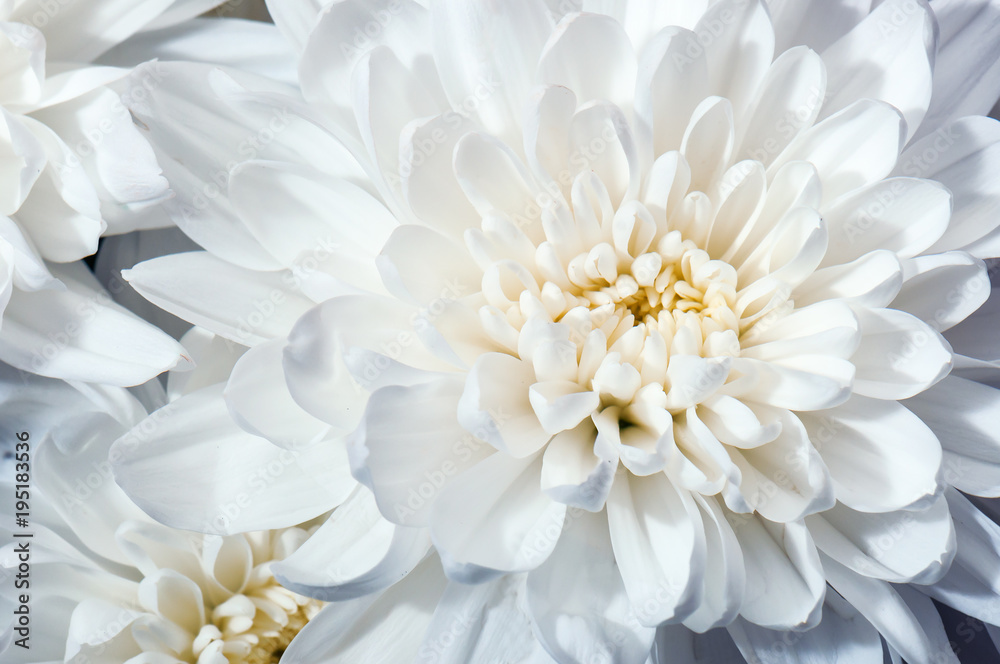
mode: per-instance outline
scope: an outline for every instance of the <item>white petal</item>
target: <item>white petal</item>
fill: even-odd
[[[540,236],[541,224],[537,223],[541,211],[535,199],[536,190],[529,172],[510,148],[493,137],[482,133],[470,133],[462,137],[456,146],[454,156],[454,169],[460,185],[474,207],[483,217],[494,210],[503,213],[529,235]]]
[[[780,434],[771,443],[744,450],[728,450],[734,462],[741,469],[742,479],[739,489],[748,504],[764,518],[781,523],[796,521],[807,515],[829,509],[835,503],[833,483],[829,472],[808,437],[806,429],[793,413],[780,410],[770,417],[781,425]]]
[[[256,345],[269,339],[285,337],[298,319],[312,307],[313,303],[296,288],[297,283],[291,272],[264,272],[238,267],[222,260],[206,251],[167,255],[140,263],[130,270],[123,271],[123,276],[143,297],[179,317],[237,343],[245,345]]]
[[[368,53],[382,45],[388,45],[409,66],[418,54],[426,55],[429,50],[421,41],[426,39],[430,14],[420,4],[411,0],[402,0],[390,9],[355,0],[332,3],[316,3],[314,12],[305,11],[285,25],[299,24],[293,29],[298,32],[302,23],[309,34],[303,48],[299,66],[299,77],[305,98],[311,102],[324,105],[343,127],[355,131],[349,113],[351,75],[358,63]],[[293,12],[278,6],[277,18],[281,19]],[[278,26],[282,29],[284,21],[278,20]]]
[[[472,586],[451,581],[439,602],[415,661],[429,660],[439,664],[466,664],[470,662],[489,661],[501,647],[507,659],[518,664],[532,664],[538,661],[530,655],[541,650],[531,631],[531,624],[523,604],[525,579],[521,576],[512,575]],[[551,659],[547,657],[537,664],[551,664]]]
[[[443,114],[420,118],[405,125],[399,137],[400,182],[402,194],[416,218],[435,229],[448,234],[458,241],[466,229],[478,227],[481,219],[460,186],[453,165],[453,157],[458,141],[476,127],[464,116],[452,110]],[[396,103],[394,89],[391,103]]]
[[[793,46],[806,45],[815,50],[821,51],[853,28],[870,10],[871,0],[847,0],[842,2],[830,3],[823,0],[769,0],[768,5],[774,25],[777,43],[776,52],[782,52]]]
[[[179,339],[195,365],[194,369],[183,371],[172,371],[168,373],[166,391],[169,402],[181,396],[210,385],[227,381],[236,362],[247,349],[243,346],[213,334],[202,328],[196,326],[191,328]]]
[[[3,16],[5,20],[0,26],[0,51],[3,55],[4,61],[3,69],[0,73],[0,104],[6,106],[29,105],[36,101],[41,94],[45,76],[45,38],[38,29],[28,24],[6,22],[7,16]]]
[[[385,660],[395,662],[412,661],[418,653],[433,615],[447,585],[447,580],[442,573],[440,564],[434,556],[428,556],[424,561],[397,583],[381,594],[365,596],[342,602],[332,602],[306,624],[281,657],[291,662],[313,662],[328,661],[357,662]]]
[[[585,391],[574,381],[549,381],[536,383],[529,389],[529,399],[540,423],[547,433],[554,434],[574,428],[582,421],[595,412],[600,405],[600,396],[597,391]]]
[[[641,52],[635,96],[636,111],[653,139],[653,156],[657,157],[669,151],[679,149],[684,130],[697,104],[708,95],[708,72],[704,49],[689,52],[688,45],[698,38],[691,31],[676,27],[667,27],[655,35]],[[660,8],[665,3],[657,3]]]
[[[936,72],[950,72],[947,76],[935,75],[933,95],[923,127],[929,132],[943,126],[948,122],[966,116],[986,115],[996,102],[1000,89],[1000,70],[994,57],[998,44],[996,33],[990,28],[996,15],[996,6],[992,0],[936,0],[932,8],[938,20],[940,37],[935,66]]]
[[[733,109],[729,99],[714,96],[705,98],[694,110],[681,142],[680,151],[691,168],[691,188],[700,191],[707,191],[728,165],[733,151],[735,136]]]
[[[824,266],[849,262],[871,251],[885,249],[894,251],[902,258],[910,258],[926,250],[948,227],[951,210],[951,193],[937,182],[907,178],[889,178],[838,199],[823,211],[828,224],[830,239],[828,252],[823,261]]]
[[[919,588],[922,592],[968,615],[990,623],[996,620],[997,599],[1000,594],[1000,581],[996,574],[1000,541],[1000,527],[957,490],[949,488],[945,494],[954,522],[957,539],[957,552],[948,573],[935,584]]]
[[[921,510],[888,512],[880,514],[858,512],[840,504],[825,512],[807,517],[806,524],[821,551],[843,565],[862,575],[895,583],[912,583],[925,584],[937,582],[948,569],[956,550],[955,529],[944,497],[939,497]]]
[[[607,508],[608,523],[616,560],[633,610],[640,624],[653,627],[668,620],[677,621],[685,619],[699,606],[702,596],[706,539],[700,511],[686,490],[678,490],[663,473],[655,473],[647,477],[624,475],[613,485]]]
[[[369,399],[361,424],[352,437],[349,449],[355,476],[373,490],[381,512],[389,521],[406,526],[428,526],[431,506],[440,498],[440,491],[458,475],[489,455],[493,450],[486,442],[464,431],[456,419],[458,402],[463,385],[460,380],[448,378],[410,387],[392,386],[377,390]]]
[[[436,0],[430,4],[434,59],[445,91],[453,108],[473,108],[481,123],[492,134],[506,140],[515,139],[526,95],[534,81],[534,69],[552,29],[551,20],[542,0],[519,0],[505,5],[505,11],[499,12],[492,5],[476,3],[461,5]]]
[[[826,583],[818,554],[806,527],[800,523],[776,524],[751,514],[734,516],[734,530],[742,548],[747,574],[746,595],[739,615],[758,626],[774,629],[800,629],[815,625],[819,620],[826,588]],[[776,586],[782,589],[780,593],[773,592]]]
[[[67,291],[46,290],[33,293],[14,292],[7,306],[0,335],[0,360],[23,370],[64,379],[124,386],[137,385],[171,368],[189,364],[184,349],[174,340],[114,303],[108,294],[101,289],[85,266],[76,265],[52,267],[53,273],[67,285]]]
[[[957,120],[916,141],[903,152],[894,172],[902,175],[932,179],[941,183],[952,192],[954,207],[949,225],[943,236],[931,247],[931,251],[938,252],[952,249],[967,248],[979,257],[993,256],[997,240],[997,212],[1000,208],[1000,189],[995,180],[985,175],[1000,159],[1000,123],[991,118],[969,117]]]
[[[271,24],[254,20],[250,21],[230,16],[217,16],[210,18],[194,18],[217,4],[217,0],[190,0],[188,4],[199,3],[204,7],[204,11],[195,10],[187,17],[170,26],[165,25],[166,13],[155,22],[161,27],[154,30],[149,29],[117,45],[100,58],[102,63],[126,66],[158,57],[165,60],[193,60],[240,68],[291,85],[297,82],[297,54],[278,28]],[[184,3],[175,2],[174,8]]]
[[[829,96],[822,107],[824,117],[862,98],[884,101],[901,110],[911,135],[918,129],[930,102],[936,42],[936,25],[933,12],[929,6],[909,3],[905,0],[888,0],[879,5],[845,36],[822,52],[829,76]]]
[[[709,93],[729,99],[737,112],[742,112],[763,78],[774,55],[775,36],[765,4],[756,0],[723,0],[710,6],[693,30],[697,34],[708,34],[704,48],[709,70]]]
[[[826,203],[854,189],[878,182],[890,172],[895,164],[903,143],[905,123],[897,110],[887,104],[871,100],[860,100],[799,134],[768,168],[769,176],[790,161],[804,160],[811,162],[816,168],[823,184],[823,199]]]
[[[341,601],[376,593],[388,587],[409,573],[426,555],[431,542],[425,529],[396,526],[385,520],[379,513],[372,492],[359,487],[301,547],[286,558],[272,565],[271,569],[282,584],[295,592],[326,601]]]
[[[0,117],[3,123],[0,129],[0,171],[5,183],[3,197],[0,201],[0,214],[9,215],[15,212],[23,203],[45,166],[46,160],[45,149],[39,140],[31,134],[21,121],[5,110],[1,110]]]
[[[549,439],[553,432],[546,431],[536,414],[529,399],[529,389],[536,379],[529,363],[503,353],[486,353],[478,358],[467,376],[461,399],[458,404],[458,420],[467,431],[488,442],[498,449],[516,457],[523,457],[537,452]]]
[[[1000,359],[1000,348],[997,347],[995,331],[1000,323],[1000,291],[991,291],[988,299],[979,309],[962,322],[946,332],[946,339],[952,346],[955,353],[990,362]]]
[[[740,129],[741,142],[736,152],[736,158],[755,159],[767,167],[799,132],[812,126],[817,117],[826,93],[826,73],[824,63],[815,52],[805,47],[797,47],[781,54],[770,67]]]
[[[749,380],[742,388],[734,381],[732,390],[723,389],[719,392],[778,407],[798,411],[822,410],[844,402],[850,395],[850,390],[854,375],[854,366],[848,361],[823,355],[799,355],[777,361],[764,362],[748,358],[738,358],[732,361],[732,371],[747,376]]]
[[[761,664],[783,664],[790,661],[814,664],[836,664],[840,662],[850,662],[860,664],[881,664],[883,660],[881,640],[877,630],[850,604],[835,593],[827,593],[823,609],[823,619],[818,625],[805,632],[779,632],[759,627],[745,620],[738,620],[727,628],[746,659]]]
[[[407,127],[422,126],[441,128],[437,117],[447,106],[439,87],[435,72],[430,72],[432,79],[426,82],[420,78],[421,71],[417,67],[412,71],[399,59],[399,55],[383,45],[361,56],[352,78],[353,115],[345,111],[335,111],[325,104],[329,114],[337,116],[344,130],[354,132],[356,123],[360,130],[363,147],[380,169],[374,178],[389,206],[400,196],[401,184],[399,179],[421,171],[413,167],[419,158],[431,158],[437,165],[443,158],[436,142],[431,140],[429,149],[409,150],[410,134],[402,135]],[[447,112],[446,116],[453,121],[443,142],[454,141],[451,128],[462,128],[466,121],[459,113]],[[319,58],[312,66],[321,78],[329,68],[328,59]],[[409,219],[409,211],[400,205],[401,218]],[[317,41],[322,49],[330,48],[329,42]],[[425,25],[422,19],[415,28]],[[342,7],[349,7],[350,3],[341,3]]]
[[[938,490],[937,475],[941,460],[940,444],[934,434],[920,419],[896,402],[854,396],[845,404],[823,412],[798,414],[833,478],[837,500],[858,511],[882,513],[910,507]]]
[[[964,320],[983,305],[990,295],[990,284],[985,263],[963,252],[947,252],[925,256],[918,256],[904,263],[905,271],[903,286],[891,306],[912,314],[939,332],[943,332]]]
[[[398,297],[426,306],[433,306],[436,300],[459,299],[476,291],[482,280],[482,272],[471,259],[465,248],[433,230],[415,225],[402,225],[393,232],[383,247],[376,261],[384,283]]]
[[[257,346],[242,355],[233,368],[224,392],[226,403],[234,420],[249,433],[266,438],[272,443],[288,449],[301,449],[321,440],[330,429],[329,425],[311,416],[296,403],[288,389],[282,364],[285,344],[283,340],[274,340]]]
[[[605,100],[626,108],[635,89],[636,61],[629,38],[620,24],[611,17],[595,14],[573,14],[563,19],[549,37],[538,64],[538,75],[544,83],[563,86],[571,90],[581,104],[594,100]],[[601,44],[601,49],[595,49],[593,44]]]
[[[770,361],[801,354],[824,354],[848,359],[856,349],[861,338],[858,319],[849,306],[834,299],[799,308],[782,317],[770,316],[748,329],[740,338],[741,356],[766,361]]]
[[[279,263],[305,277],[317,270],[360,288],[378,292],[381,284],[372,262],[398,222],[380,202],[358,186],[326,175],[311,167],[276,162],[250,161],[233,168],[229,187],[234,209],[249,231]],[[282,224],[276,225],[273,220],[281,218]]]
[[[617,460],[610,454],[599,455],[595,443],[597,431],[591,422],[585,421],[575,428],[556,434],[548,443],[543,454],[541,476],[541,489],[555,500],[564,504],[594,512],[602,510],[611,488],[618,467]]]
[[[535,568],[547,558],[554,548],[566,514],[566,506],[553,501],[539,489],[541,461],[537,456],[514,460],[501,452],[483,460],[451,481],[435,500],[431,517],[431,534],[449,577],[463,583],[476,582],[506,572],[527,571]]]
[[[996,419],[1000,409],[1000,390],[955,376],[949,376],[932,388],[905,401],[904,405],[918,416],[938,437],[944,450],[943,467],[945,481],[967,493],[984,496],[1000,496],[1000,443],[996,431]]]
[[[143,579],[139,586],[138,598],[141,604],[147,611],[154,612],[192,634],[197,634],[205,622],[205,605],[200,587],[189,578],[171,569],[162,569]]]
[[[887,306],[899,292],[903,279],[903,269],[899,259],[894,252],[886,250],[877,250],[868,253],[850,263],[818,269],[793,291],[794,301],[798,307],[826,300],[842,299],[848,302],[864,306],[881,307]]]
[[[567,523],[555,549],[547,561],[528,575],[527,604],[540,641],[560,664],[578,662],[599,661],[611,664],[638,664],[646,660],[655,631],[637,624],[617,564],[617,556],[610,545],[608,527],[604,515],[575,510],[567,514]]]
[[[354,429],[361,417],[367,393],[387,384],[411,384],[429,379],[425,372],[451,368],[431,355],[418,339],[417,310],[390,298],[374,295],[352,295],[332,298],[315,307],[299,319],[289,334],[283,362],[288,388],[296,402],[313,416],[336,426],[338,431],[346,434]]]
[[[746,585],[746,570],[740,544],[722,508],[716,498],[703,496],[695,493],[693,497],[701,512],[701,519],[704,527],[706,548],[705,568],[702,577],[702,601],[695,611],[683,623],[687,628],[700,632],[729,624],[737,615],[743,604]]]
[[[136,503],[155,518],[173,527],[220,534],[290,526],[315,517],[341,503],[356,485],[350,477],[345,450],[339,441],[329,441],[300,452],[282,449],[243,431],[231,419],[222,396],[222,384],[192,393],[158,411],[117,441],[110,452],[117,482]]]
[[[912,315],[893,309],[866,309],[859,312],[858,318],[861,326],[861,342],[851,359],[857,368],[853,389],[856,394],[883,399],[904,399],[919,393],[941,380],[951,369],[952,355],[950,346],[938,332]]]
[[[887,582],[863,577],[845,568],[829,558],[823,557],[823,569],[832,587],[876,627],[885,640],[912,664],[930,664],[934,662],[953,663],[957,664],[958,660],[950,647],[939,616],[929,599],[906,586],[891,587]]]

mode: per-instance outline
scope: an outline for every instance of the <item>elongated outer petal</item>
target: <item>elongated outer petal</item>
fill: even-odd
[[[855,27],[871,10],[871,0],[846,0],[842,2],[830,3],[823,0],[769,0],[768,5],[776,35],[776,52],[781,53],[793,46],[804,45],[820,52]]]
[[[700,511],[688,492],[676,489],[664,473],[655,473],[647,477],[634,477],[622,473],[613,485],[607,509],[609,531],[617,565],[621,573],[634,613],[642,625],[653,627],[667,621],[687,618],[701,604],[703,566],[706,553],[706,539]]]
[[[702,601],[693,614],[683,622],[685,627],[698,632],[703,632],[729,624],[738,614],[743,605],[746,589],[746,569],[740,544],[721,504],[715,497],[704,497],[699,494],[692,494],[700,510],[705,532],[706,551],[705,568],[702,581]]]
[[[159,410],[115,443],[110,453],[116,481],[141,508],[156,519],[173,527],[218,534],[284,527],[301,523],[337,506],[349,496],[354,487],[342,442],[332,440],[300,452],[285,450],[241,430],[231,418],[223,400],[221,384],[201,389]]]
[[[488,443],[466,432],[456,420],[456,410],[463,383],[456,378],[442,378],[432,382],[409,386],[389,386],[374,392],[368,402],[361,424],[350,439],[349,450],[353,474],[374,492],[380,511],[390,522],[407,526],[425,526],[429,524],[431,508],[445,486],[459,474],[490,454],[494,450]]]
[[[845,195],[824,208],[824,217],[827,221],[829,230],[829,247],[822,263],[823,267],[854,260],[871,251],[882,249],[894,250],[902,259],[912,257],[928,249],[948,229],[952,206],[952,194],[938,182],[909,178],[889,178]]]
[[[281,657],[291,663],[302,664],[321,662],[358,662],[371,661],[400,662],[413,661],[420,648],[435,611],[447,586],[447,580],[443,574],[440,563],[435,556],[428,556],[424,561],[394,585],[381,594],[371,594],[341,602],[332,602],[304,626]]]
[[[536,568],[550,555],[555,546],[567,509],[565,505],[555,502],[539,489],[541,461],[538,455],[516,460],[500,452],[490,456],[455,478],[443,489],[433,505],[430,524],[432,537],[449,577],[460,582],[477,582],[507,572],[527,571]]]
[[[52,273],[66,284],[67,290],[47,290],[31,293],[15,290],[6,309],[0,335],[0,360],[25,371],[63,379],[123,386],[138,385],[168,369],[185,367],[189,363],[184,349],[174,340],[111,301],[110,296],[102,290],[83,263],[64,266],[51,266]]]
[[[713,36],[704,48],[708,64],[709,82],[709,93],[730,99],[736,112],[742,112],[752,91],[756,90],[774,56],[775,36],[765,3],[756,0],[722,0],[709,7],[694,29],[695,34],[706,33]]]
[[[414,569],[425,556],[430,546],[430,539],[425,529],[396,526],[380,515],[371,491],[359,486],[352,494],[302,546],[283,560],[272,565],[272,571],[284,586],[296,592],[326,601],[343,601],[382,591]]]
[[[754,661],[760,664],[783,664],[790,662],[816,664],[837,664],[843,662],[862,664],[879,664],[883,661],[881,640],[877,630],[848,602],[835,593],[827,593],[825,597],[822,622],[806,632],[784,633],[760,627],[740,618],[726,629],[748,661]]]
[[[859,100],[799,134],[768,168],[769,176],[790,161],[806,160],[816,167],[823,185],[823,201],[828,202],[856,188],[877,182],[891,172],[896,162],[905,137],[905,122],[897,109],[887,104],[872,100]]]
[[[734,530],[742,548],[746,569],[746,594],[740,613],[743,618],[759,626],[774,629],[807,629],[819,622],[826,588],[826,584],[816,548],[806,527],[800,522],[776,524],[752,514],[734,516]],[[780,595],[773,592],[776,586],[782,588]]]
[[[156,58],[167,60],[193,60],[235,67],[291,85],[296,85],[297,64],[295,51],[291,43],[282,36],[280,26],[259,21],[217,16],[209,18],[194,18],[205,12],[196,10],[193,15],[182,23],[145,31],[117,45],[102,56],[100,62],[124,67]],[[217,0],[196,0],[185,4],[200,4],[208,10]]]
[[[930,600],[908,586],[892,586],[886,582],[861,576],[823,555],[823,569],[831,586],[875,626],[891,647],[895,648],[907,661],[916,664],[929,664],[939,662],[957,664],[958,660],[950,646],[939,616]]]
[[[931,253],[964,248],[981,258],[997,255],[997,212],[1000,208],[1000,185],[987,175],[1000,160],[1000,122],[992,118],[980,117],[965,117],[945,125],[908,146],[901,155],[894,173],[905,176],[932,179],[944,185],[952,192],[954,206],[947,230],[930,248]]]
[[[904,399],[920,393],[937,383],[950,372],[953,359],[951,346],[934,328],[909,313],[888,309],[867,309],[859,312],[859,320],[862,334],[860,344],[850,360],[858,367],[853,388],[855,394],[882,399]]]
[[[538,65],[539,76],[544,83],[566,87],[572,91],[580,104],[600,99],[623,106],[629,102],[635,90],[636,64],[632,46],[622,26],[611,17],[595,14],[573,14],[564,19],[555,29],[546,44]],[[602,43],[602,49],[593,49],[594,43]]]
[[[535,82],[535,69],[546,40],[552,30],[551,18],[542,0],[519,0],[507,4],[500,13],[487,3],[469,3],[457,4],[443,0],[432,0],[430,7],[434,59],[445,92],[453,108],[460,109],[476,108],[475,114],[490,132],[516,146],[517,130],[528,91]]]
[[[990,282],[986,266],[982,261],[963,252],[952,251],[941,254],[922,256],[906,261],[903,286],[892,302],[892,308],[903,310],[919,318],[937,331],[942,332],[965,320],[982,306],[990,296]]]
[[[937,478],[941,460],[941,446],[934,434],[918,417],[896,402],[854,396],[845,404],[823,412],[798,414],[809,433],[810,439],[819,451],[833,479],[837,499],[854,510],[879,513],[906,508],[937,492],[939,487]]]
[[[1000,527],[971,501],[956,490],[949,488],[944,494],[954,519],[957,539],[957,552],[948,573],[934,585],[918,587],[920,591],[939,601],[947,604],[966,614],[987,622],[996,622],[998,617],[997,604],[1000,593],[1000,579],[997,575],[997,566],[1000,562]]]
[[[287,385],[282,364],[283,350],[286,343],[282,340],[273,340],[260,345],[248,351],[237,361],[227,382],[224,397],[233,419],[248,432],[267,439],[275,444],[288,449],[305,448],[326,436],[330,428],[326,423],[312,416],[301,408],[294,400]]]
[[[485,583],[470,585],[454,582],[449,583],[435,610],[414,662],[431,661],[441,664],[463,664],[494,659],[501,648],[507,660],[521,664],[553,664],[552,658],[547,656],[532,633],[529,617],[524,609],[525,575],[507,575]]]
[[[1000,93],[1000,66],[995,57],[1000,45],[1000,38],[992,28],[1000,10],[995,0],[934,0],[932,7],[939,23],[940,38],[935,67],[934,88],[930,106],[921,133],[930,133],[954,120],[965,116],[986,115],[995,104]]]
[[[364,189],[348,181],[331,177],[313,167],[269,161],[256,160],[243,163],[232,170],[229,187],[234,208],[244,225],[266,250],[282,265],[296,270],[296,274],[311,275],[317,272],[368,291],[381,292],[381,283],[373,264],[374,258],[398,222],[380,202]],[[278,217],[283,221],[280,225],[273,223]]]
[[[927,3],[904,0],[887,0],[880,4],[844,37],[824,51],[822,55],[829,75],[829,95],[825,102],[822,115],[826,116],[861,98],[876,99],[893,105],[902,112],[911,136],[918,128],[930,104],[936,42],[936,26],[932,10]]]
[[[567,523],[555,549],[547,561],[528,575],[527,604],[537,635],[550,654],[561,664],[591,661],[603,661],[618,664],[640,664],[645,663],[655,631],[634,622],[636,618],[616,563],[617,557],[611,546],[608,526],[604,515],[574,509],[567,512]]]
[[[976,495],[995,497],[1000,496],[1000,441],[997,437],[996,424],[1000,411],[1000,390],[956,376],[949,376],[936,386],[902,403],[920,418],[938,437],[944,450],[943,464],[945,481],[964,492]]]
[[[944,497],[939,496],[922,510],[888,512],[879,514],[859,512],[840,504],[825,512],[807,517],[806,523],[820,550],[843,565],[863,575],[896,583],[933,583],[942,577],[948,569],[955,554],[955,529]]]
[[[131,269],[123,271],[123,276],[144,298],[183,319],[205,328],[236,343],[251,346],[270,339],[286,337],[297,320],[313,306],[313,302],[298,290],[290,272],[263,272],[235,266],[204,251],[168,255],[142,262]]]

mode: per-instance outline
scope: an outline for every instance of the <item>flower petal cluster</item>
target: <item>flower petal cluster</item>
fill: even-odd
[[[100,236],[171,224],[158,205],[169,196],[168,185],[147,142],[136,127],[120,93],[120,82],[132,68],[92,63],[114,46],[146,28],[163,28],[186,19],[209,7],[209,3],[126,3],[120,7],[105,3],[43,2],[39,0],[16,0],[0,6],[0,164],[0,360],[25,371],[67,379],[122,385],[137,384],[183,362],[183,350],[167,336],[114,304],[112,297],[126,288],[118,279],[109,294],[73,263],[96,252]],[[147,87],[156,86],[160,75],[150,69],[144,82]]]
[[[318,10],[309,2],[271,3],[273,19],[299,57],[299,95],[273,78],[191,62],[143,65],[131,75],[123,96],[173,191],[162,210],[201,249],[142,261],[123,275],[143,298],[196,326],[181,340],[200,368],[167,380],[173,399],[110,448],[118,483],[143,511],[167,525],[225,537],[328,518],[273,574],[288,592],[327,602],[287,652],[294,662],[373,657],[343,629],[373,635],[403,625],[392,651],[406,657],[490,662],[489,643],[506,635],[519,645],[515,662],[670,661],[723,634],[718,658],[882,661],[883,649],[914,664],[955,660],[931,597],[993,623],[990,567],[1000,560],[968,542],[1000,541],[989,498],[1000,496],[1000,445],[988,422],[1000,409],[990,276],[985,260],[1000,254],[1000,185],[989,175],[1000,159],[1000,123],[985,117],[1000,89],[963,46],[981,36],[966,13],[916,0],[886,0],[873,7],[753,0],[676,3],[433,2],[341,0]],[[136,96],[155,71],[163,82]]]

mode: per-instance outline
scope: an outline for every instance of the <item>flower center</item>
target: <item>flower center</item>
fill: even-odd
[[[620,321],[628,321],[635,327],[666,332],[672,337],[681,326],[694,325],[700,328],[703,341],[715,333],[727,330],[739,332],[739,321],[733,309],[736,300],[737,272],[727,263],[711,259],[708,254],[689,240],[683,239],[679,231],[671,231],[660,239],[655,250],[644,253],[635,258],[617,255],[611,244],[603,243],[573,259],[568,266],[567,277],[581,292],[574,295],[578,304]]]
[[[203,651],[217,649],[233,664],[276,664],[295,636],[322,608],[323,602],[298,595],[282,587],[271,577],[261,585],[230,598],[213,609],[210,623],[204,626],[194,641],[193,652],[200,661]]]
[[[671,392],[676,382],[695,371],[705,373],[710,367],[692,364],[692,360],[717,363],[711,370],[726,373],[728,365],[722,358],[740,355],[740,325],[737,271],[727,262],[715,259],[676,229],[658,233],[647,210],[637,203],[628,209],[620,209],[612,222],[603,224],[597,232],[565,232],[538,245],[535,253],[495,262],[484,273],[482,291],[487,303],[479,312],[485,330],[497,343],[533,366],[537,393],[546,390],[553,400],[572,383],[599,396],[600,407],[626,407],[641,400],[662,409],[682,410],[692,404],[690,397]],[[545,399],[535,394],[537,404]],[[690,359],[674,361],[680,355]]]

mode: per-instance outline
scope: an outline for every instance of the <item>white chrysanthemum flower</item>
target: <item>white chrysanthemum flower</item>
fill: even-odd
[[[146,414],[139,402],[124,390],[86,387],[78,390],[61,381],[18,375],[16,370],[0,364],[0,405],[5,413],[5,423],[27,439],[19,450],[27,446],[26,470],[11,463],[1,481],[6,501],[0,563],[5,591],[1,662],[197,662],[201,664],[274,663],[305,624],[318,613],[323,603],[291,592],[278,584],[270,567],[296,550],[308,538],[308,530],[296,527],[221,537],[176,531],[153,521],[137,510],[113,482],[107,457],[111,443]],[[15,507],[16,469],[30,477],[25,507]],[[27,524],[14,525],[16,510],[27,512]],[[23,604],[22,595],[28,596],[27,611],[13,612]],[[20,567],[27,549],[28,567]],[[27,627],[18,621],[26,613]]]
[[[182,361],[182,349],[169,338],[112,304],[112,297],[125,288],[119,281],[109,295],[73,266],[64,266],[96,252],[100,236],[171,224],[158,205],[170,194],[154,155],[122,101],[118,83],[145,52],[131,45],[134,41],[156,43],[164,56],[176,55],[178,41],[197,53],[197,33],[207,29],[186,21],[218,4],[218,0],[188,2],[137,0],[127,2],[46,0],[11,0],[0,7],[0,219],[0,359],[25,371],[62,378],[122,385],[138,384]],[[151,65],[135,94],[140,97],[160,83],[163,74]],[[111,57],[107,52],[121,43],[127,43]],[[145,30],[145,38],[128,39]]]
[[[1000,408],[995,389],[965,377],[997,357],[957,355],[943,335],[986,302],[991,290],[982,258],[995,256],[1000,190],[995,180],[1000,128],[993,119],[957,116],[989,110],[1000,90],[963,51],[976,30],[967,15],[909,0],[886,0],[873,9],[735,0],[700,3],[585,3],[584,13],[548,9],[542,1],[380,4],[346,0],[327,6],[307,34],[307,7],[274,9],[275,20],[301,51],[300,80],[306,103],[204,67],[180,64],[147,101],[133,105],[178,196],[166,204],[178,227],[206,249],[138,264],[126,277],[141,294],[167,310],[249,350],[236,362],[225,391],[208,387],[178,400],[172,424],[138,454],[123,450],[118,479],[140,506],[169,524],[222,533],[248,526],[217,521],[217,497],[237,493],[246,436],[211,437],[211,427],[239,427],[336,469],[345,435],[354,476],[370,487],[389,528],[363,536],[335,524],[312,539],[333,555],[359,541],[371,547],[378,582],[413,568],[414,533],[429,532],[449,578],[473,584],[523,572],[534,633],[558,662],[584,661],[611,646],[616,661],[644,662],[659,628],[658,657],[710,628],[726,627],[746,657],[760,656],[779,630],[810,630],[787,649],[827,648],[849,661],[882,661],[879,634],[910,663],[953,657],[929,598],[902,583],[931,593],[956,556],[955,514],[979,514],[952,486],[979,495],[1000,495],[996,437],[978,418]],[[268,506],[252,506],[241,518],[275,527],[284,509],[300,521],[330,509],[301,486],[278,480]],[[296,590],[322,594],[339,583],[292,560],[278,578]],[[209,450],[233,464],[215,476],[197,468]],[[194,477],[191,495],[176,503],[175,476]]]
[[[32,376],[22,377],[9,366],[0,365],[0,405],[6,426],[27,440],[5,439],[0,492],[6,500],[0,537],[0,611],[0,663],[65,661],[74,664],[271,664],[278,661],[314,661],[318,652],[341,661],[426,661],[430,658],[475,661],[491,656],[497,637],[512,640],[504,646],[506,661],[518,664],[552,664],[532,635],[523,603],[525,579],[522,574],[480,586],[460,604],[449,600],[464,588],[447,580],[435,555],[414,559],[414,571],[388,592],[372,594],[370,575],[355,580],[367,589],[361,594],[341,584],[337,603],[320,613],[325,602],[300,595],[278,584],[274,572],[285,558],[303,561],[341,581],[370,553],[364,546],[331,559],[315,543],[302,546],[316,524],[224,536],[197,534],[173,529],[152,521],[134,507],[113,481],[107,459],[111,442],[146,413],[144,407],[124,390],[102,387],[75,388],[64,382]],[[368,490],[358,489],[329,522],[362,531],[381,520]],[[18,473],[29,475],[27,508],[14,500]],[[193,375],[199,380],[224,379],[228,372],[205,363]],[[165,397],[154,383],[143,388],[142,396],[155,405]],[[138,428],[125,444],[143,445],[143,430]],[[16,525],[15,511],[27,511],[27,525]],[[173,377],[190,381],[192,373]]]

